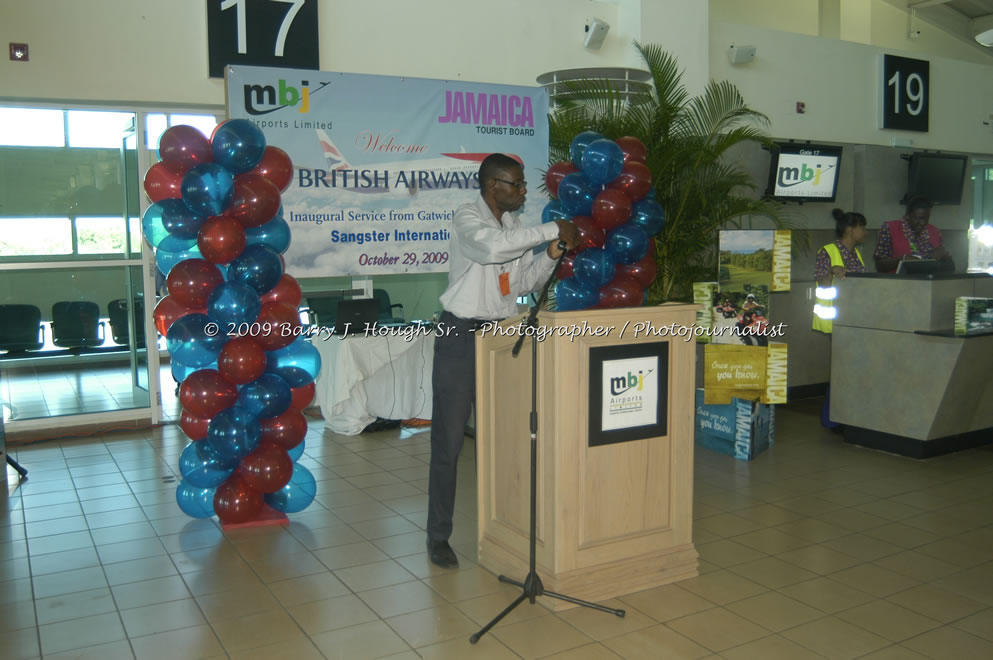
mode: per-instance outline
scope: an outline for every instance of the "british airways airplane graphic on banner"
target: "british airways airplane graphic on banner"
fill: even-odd
[[[474,201],[479,193],[478,170],[483,159],[494,151],[506,154],[521,162],[532,195],[522,212],[524,224],[538,224],[545,201],[538,188],[548,161],[547,93],[543,88],[253,67],[228,67],[226,80],[229,117],[252,120],[265,133],[268,144],[285,150],[294,163],[294,179],[282,196],[283,216],[293,231],[291,244],[284,256],[289,270],[299,277],[362,276],[393,273],[446,272],[452,218],[459,205]]]

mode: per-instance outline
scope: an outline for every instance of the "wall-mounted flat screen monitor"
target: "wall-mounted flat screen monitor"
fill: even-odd
[[[957,205],[961,203],[963,187],[967,164],[967,157],[963,155],[940,154],[919,152],[912,154],[910,158],[908,188],[909,196],[924,196],[935,204]]]
[[[772,151],[767,196],[784,201],[816,201],[831,202],[835,200],[838,181],[838,174],[843,148],[834,146],[791,143],[778,143]]]

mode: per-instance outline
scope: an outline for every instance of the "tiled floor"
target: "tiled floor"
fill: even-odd
[[[63,365],[57,369],[43,368],[29,363],[14,367],[3,366],[3,374],[0,380],[0,413],[8,421],[112,411],[149,406],[147,383],[144,389],[133,388],[130,367],[126,362],[93,363],[80,356],[73,364]],[[162,370],[162,382],[167,389],[174,384],[167,364]],[[164,396],[169,397],[173,392],[167,391]]]
[[[214,521],[187,519],[174,504],[176,462],[185,441],[176,427],[20,448],[12,452],[31,471],[29,481],[9,491],[0,522],[0,658],[332,658],[354,660],[369,658],[727,658],[731,660],[833,658],[987,660],[993,656],[993,455],[991,447],[920,462],[855,448],[818,429],[816,401],[781,408],[777,416],[778,444],[749,464],[700,449],[695,453],[695,540],[701,556],[700,577],[613,600],[629,612],[624,619],[581,608],[554,615],[540,605],[522,605],[474,647],[466,638],[518,594],[474,563],[475,507],[471,444],[463,457],[455,538],[462,565],[458,571],[437,570],[428,561],[423,546],[429,442],[427,429],[346,437],[323,432],[320,420],[312,420],[303,461],[320,481],[317,501],[287,526],[222,532]]]

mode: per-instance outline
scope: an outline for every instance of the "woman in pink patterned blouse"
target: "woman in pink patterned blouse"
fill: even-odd
[[[895,272],[901,260],[934,259],[942,261],[945,270],[954,271],[954,263],[950,254],[943,245],[940,231],[929,222],[932,203],[927,198],[918,196],[912,198],[907,202],[905,215],[898,219],[884,223],[878,235],[874,255],[877,271],[889,273]]]

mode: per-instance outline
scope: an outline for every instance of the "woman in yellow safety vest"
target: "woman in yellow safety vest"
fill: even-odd
[[[866,218],[859,212],[845,212],[837,208],[832,211],[836,224],[837,240],[822,247],[817,254],[814,274],[814,278],[817,283],[813,321],[813,329],[828,334],[832,333],[832,321],[837,313],[832,304],[837,294],[834,285],[834,279],[843,279],[848,272],[864,272],[866,267],[857,246],[864,241],[866,234]]]
[[[864,241],[866,234],[866,220],[863,214],[855,212],[845,212],[837,208],[831,211],[836,223],[837,240],[822,247],[816,255],[815,272],[814,277],[817,283],[813,321],[813,329],[830,335],[836,311],[833,305],[836,294],[834,283],[835,279],[844,279],[848,272],[865,272],[865,265],[857,246]],[[837,430],[840,425],[830,420],[830,388],[828,387],[821,413],[821,423],[825,428]]]

